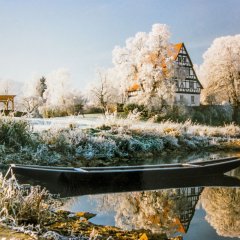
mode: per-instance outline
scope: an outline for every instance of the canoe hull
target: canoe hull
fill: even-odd
[[[77,171],[72,168],[63,168],[35,167],[12,166],[13,173],[15,174],[20,183],[33,183],[34,185],[38,184],[42,186],[46,186],[51,192],[55,193],[62,192],[64,196],[69,192],[75,191],[76,195],[89,194],[108,192],[116,192],[152,189],[169,188],[176,188],[188,185],[189,186],[198,184],[207,185],[209,179],[213,180],[220,177],[218,176],[240,166],[240,160],[230,160],[212,164],[208,164],[197,166],[187,165],[183,167],[174,166],[174,167],[166,165],[164,168],[156,168],[152,167],[126,170],[121,170],[121,168],[103,168],[103,171],[99,168],[82,168],[86,171]]]

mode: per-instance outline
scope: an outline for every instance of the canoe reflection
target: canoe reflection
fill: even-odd
[[[114,177],[110,183],[104,184],[100,181],[102,180],[88,182],[85,184],[79,184],[79,182],[74,181],[70,182],[66,179],[62,177],[54,179],[49,179],[47,176],[41,180],[37,181],[33,178],[29,177],[25,177],[17,174],[16,177],[20,184],[24,184],[39,185],[45,188],[54,194],[60,194],[61,197],[66,197],[83,195],[96,194],[107,193],[126,192],[148,190],[152,190],[174,188],[196,187],[213,186],[229,186],[240,187],[240,180],[234,177],[223,175],[212,175],[200,177],[191,177],[171,178],[162,179],[161,181],[154,181],[154,179],[149,180],[143,178],[141,181],[134,181],[134,179],[117,179],[116,183]]]

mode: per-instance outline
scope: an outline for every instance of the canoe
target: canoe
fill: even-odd
[[[24,165],[12,164],[11,169],[21,183],[31,183],[38,184],[57,191],[60,189],[66,189],[63,191],[68,191],[71,189],[78,189],[78,194],[86,194],[116,191],[116,192],[123,191],[143,190],[150,189],[179,187],[186,186],[187,183],[197,185],[200,179],[205,181],[202,183],[207,185],[208,179],[216,179],[216,177],[240,166],[240,159],[236,157],[222,159],[198,162],[194,162],[174,164],[145,165],[141,166],[128,166],[106,167],[86,167],[78,168],[56,167],[29,165]]]

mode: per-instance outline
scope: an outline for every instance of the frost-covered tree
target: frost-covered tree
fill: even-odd
[[[42,99],[43,97],[43,95],[45,91],[47,88],[46,82],[46,78],[44,76],[42,77],[41,77],[36,87],[37,92]]]
[[[4,95],[5,94],[10,94],[10,89],[11,85],[10,81],[3,79],[5,80],[0,79],[0,86],[1,86],[0,90],[0,94]]]
[[[22,102],[23,110],[27,112],[30,116],[38,117],[39,115],[39,113],[38,108],[43,105],[43,94],[47,87],[45,83],[45,78],[43,77],[39,78],[38,76],[34,76],[33,78],[26,82],[23,90],[23,94],[21,102]]]
[[[76,90],[76,91],[67,92],[69,93],[66,95],[67,98],[65,102],[66,109],[68,113],[68,115],[77,115],[82,114],[84,117],[84,107],[87,101],[86,99],[80,91]]]
[[[73,89],[71,82],[70,72],[66,69],[58,69],[46,75],[46,77],[35,77],[29,81],[27,81],[25,86],[23,99],[22,101],[25,109],[30,115],[35,117],[40,115],[49,117],[58,116],[63,116],[77,114],[82,113],[83,107],[86,101],[82,94],[78,91]]]
[[[15,81],[10,79],[1,79],[0,77],[0,94],[2,95],[6,94],[13,95],[20,95],[22,94],[21,90],[23,86],[21,85],[24,85],[20,82]]]
[[[81,113],[82,115],[83,107],[86,101],[82,94],[78,91],[73,89],[71,79],[71,75],[68,69],[58,69],[46,75],[46,80],[42,78],[41,86],[40,90],[43,92],[44,104],[41,108],[40,111],[43,115],[48,117],[57,116],[75,115]]]
[[[210,48],[203,54],[204,61],[200,68],[200,77],[205,89],[204,93],[205,99],[211,103],[220,103],[224,101],[227,101],[231,103],[233,107],[233,115],[232,117],[234,121],[237,121],[237,114],[240,107],[240,35],[233,36],[229,36],[217,38],[214,40]]]
[[[37,97],[32,96],[30,97],[26,97],[22,98],[22,103],[24,111],[26,111],[27,112],[29,116],[35,117],[39,117],[39,113],[38,108],[42,105],[42,101],[41,99]]]
[[[140,104],[143,104],[150,109],[161,108],[166,100],[169,104],[173,99],[174,86],[170,79],[174,70],[173,58],[169,53],[174,50],[172,45],[169,42],[170,33],[168,27],[162,24],[153,24],[151,32],[147,33],[143,32],[139,32],[133,37],[126,40],[126,45],[122,48],[118,46],[113,50],[113,62],[114,66],[113,70],[115,74],[116,79],[119,83],[119,88],[122,92],[122,96],[133,84],[138,84],[140,92],[135,101]]]
[[[71,89],[71,80],[70,73],[68,69],[58,69],[46,75],[46,82],[47,88],[44,93],[43,96],[46,100],[46,106],[50,108],[58,107],[61,106],[65,105],[67,99],[67,95]]]
[[[102,69],[97,71],[98,76],[98,80],[91,86],[90,95],[92,99],[91,99],[94,104],[102,109],[104,114],[107,112],[110,105],[116,103],[117,101],[118,96],[117,91],[112,82],[110,73],[106,70],[105,70]]]
[[[240,237],[240,210],[239,206],[240,198],[240,188],[205,188],[201,195],[201,201],[202,205],[206,212],[206,219],[216,230],[219,235],[229,237]]]

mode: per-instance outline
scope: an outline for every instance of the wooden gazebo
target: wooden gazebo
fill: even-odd
[[[17,95],[0,95],[0,103],[4,103],[4,110],[7,110],[14,111],[14,97]],[[10,107],[9,104],[9,103],[11,103]]]

